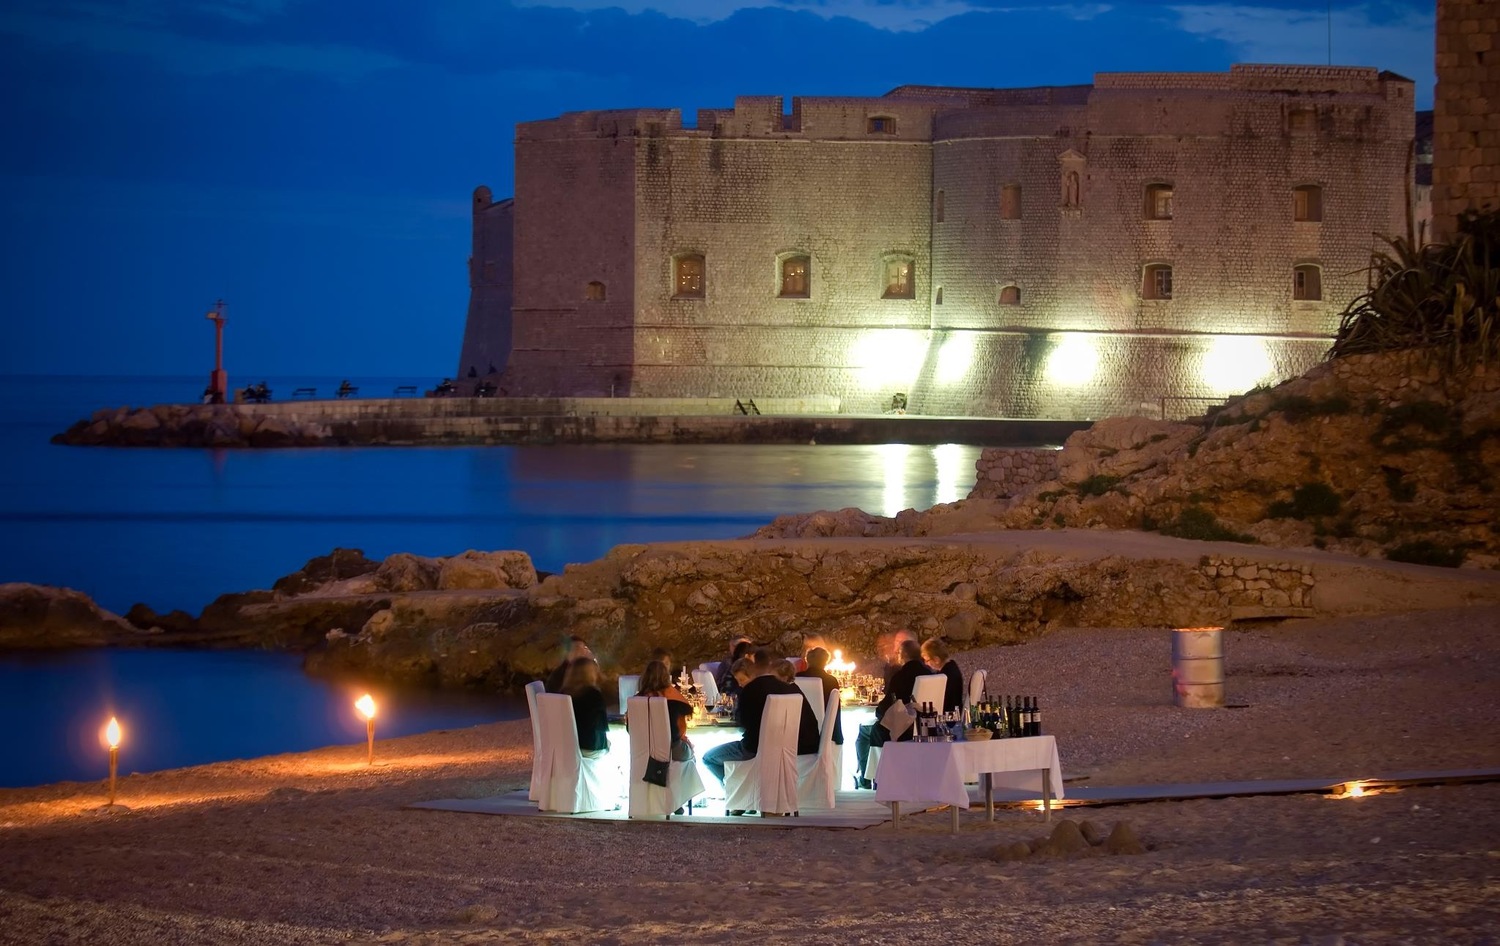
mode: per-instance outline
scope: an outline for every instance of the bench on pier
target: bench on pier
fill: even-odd
[[[394,396],[400,397],[407,396],[415,397],[417,393],[417,386],[413,385],[399,385],[394,388]]]
[[[292,393],[292,398],[316,398],[318,390],[314,387],[303,387],[294,389]]]

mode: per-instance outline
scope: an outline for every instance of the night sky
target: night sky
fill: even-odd
[[[631,0],[538,0],[526,4],[476,0],[5,0],[0,6],[0,95],[4,310],[0,374],[198,375],[212,367],[212,326],[202,317],[217,297],[230,302],[225,357],[231,380],[284,374],[441,376],[454,371],[466,304],[470,192],[482,182],[499,197],[511,194],[513,124],[576,110],[634,106],[696,108],[732,105],[735,95],[878,95],[905,83],[996,87],[1088,83],[1095,71],[1223,71],[1233,62],[1327,63],[1329,7],[1322,1],[1065,3],[1042,0]],[[1332,3],[1333,62],[1393,70],[1417,81],[1419,108],[1432,107],[1434,4],[1429,0],[1352,3]]]

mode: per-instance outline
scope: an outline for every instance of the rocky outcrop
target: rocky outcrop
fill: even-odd
[[[53,443],[72,445],[227,447],[271,447],[332,445],[338,442],[329,426],[309,411],[307,416],[258,415],[228,404],[210,405],[163,404],[150,407],[102,409],[54,437]]]
[[[151,636],[151,632],[139,629],[119,616],[98,607],[87,595],[70,589],[21,583],[0,584],[0,650],[56,649],[137,643]]]

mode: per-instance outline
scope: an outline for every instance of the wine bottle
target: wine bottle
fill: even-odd
[[[1038,698],[1033,697],[1032,706],[1032,736],[1042,736],[1041,717]]]

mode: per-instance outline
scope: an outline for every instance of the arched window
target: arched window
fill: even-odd
[[[587,284],[585,294],[585,300],[593,302],[601,302],[606,300],[606,288],[604,283],[597,281],[592,281]]]
[[[1019,287],[1012,285],[1007,285],[1000,290],[999,299],[999,305],[1020,305],[1020,292]]]
[[[705,257],[701,254],[683,254],[674,258],[673,289],[673,298],[700,299],[705,297],[706,277]]]
[[[1159,220],[1170,220],[1173,216],[1173,199],[1174,189],[1172,184],[1166,183],[1154,183],[1146,186],[1144,213],[1146,219]]]
[[[786,298],[808,298],[810,294],[810,282],[811,270],[810,257],[806,255],[791,255],[783,258],[780,263],[780,285],[779,296]]]
[[[1322,218],[1322,199],[1321,186],[1314,184],[1298,185],[1293,188],[1293,220],[1301,222],[1320,222]]]
[[[940,189],[936,192],[934,206],[934,221],[940,223],[944,221],[945,211],[945,194],[944,190]]]
[[[915,299],[915,271],[914,262],[909,256],[889,256],[884,260],[883,269],[884,283],[882,297],[889,299]]]
[[[1173,295],[1172,268],[1170,264],[1157,263],[1148,265],[1143,269],[1142,298],[1152,300],[1170,300]]]
[[[1022,189],[1020,184],[1007,184],[1002,187],[1000,199],[1000,218],[1009,220],[1022,219]]]
[[[1293,294],[1293,299],[1300,301],[1322,301],[1322,296],[1320,267],[1314,264],[1301,264],[1294,267]]]

